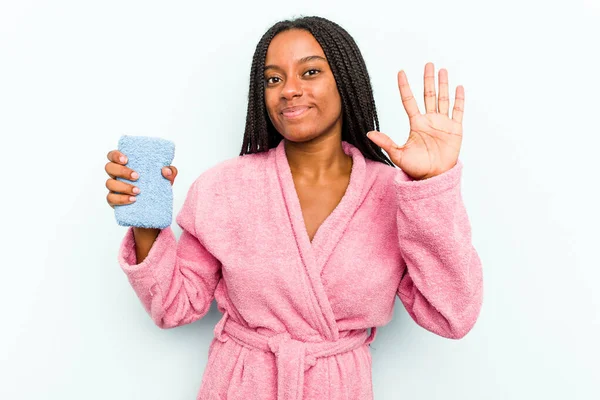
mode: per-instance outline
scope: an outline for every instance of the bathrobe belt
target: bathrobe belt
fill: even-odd
[[[215,327],[214,332],[217,339],[224,342],[229,338],[244,346],[274,353],[277,367],[277,384],[278,400],[302,400],[304,385],[304,372],[316,364],[317,358],[344,353],[370,343],[375,339],[376,327],[372,327],[369,336],[366,330],[353,332],[349,335],[336,341],[304,342],[293,339],[289,333],[285,332],[269,336],[263,335],[236,322],[229,317],[226,311],[223,317]]]

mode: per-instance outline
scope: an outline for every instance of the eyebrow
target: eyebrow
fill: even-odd
[[[314,60],[327,61],[325,58],[317,55],[310,55],[312,56],[307,56],[302,58],[297,61],[298,64],[300,64]],[[270,64],[272,65],[267,65],[264,67],[264,71],[268,70],[269,69],[277,69],[279,68],[275,65]]]

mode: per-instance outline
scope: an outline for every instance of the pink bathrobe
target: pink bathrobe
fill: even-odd
[[[196,399],[217,400],[373,399],[370,342],[375,338],[376,327],[386,325],[392,317],[396,294],[414,321],[423,328],[446,338],[459,339],[469,332],[477,320],[482,303],[482,265],[471,241],[471,229],[460,191],[462,162],[441,175],[421,181],[414,181],[398,168],[366,159],[356,147],[344,141],[342,149],[354,159],[349,185],[340,203],[319,228],[311,243],[305,228],[301,208],[282,142],[267,152],[228,159],[205,171],[193,183],[175,220],[183,231],[178,241],[170,227],[161,230],[145,261],[137,265],[132,228],[128,228],[118,253],[119,263],[144,307],[158,327],[167,329],[191,323],[206,315],[214,298],[223,316],[215,328],[206,367]]]

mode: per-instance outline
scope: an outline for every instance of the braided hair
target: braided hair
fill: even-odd
[[[295,29],[301,29],[310,32],[321,46],[330,65],[341,98],[343,119],[342,128],[342,139],[358,148],[365,158],[395,166],[380,147],[365,136],[368,131],[379,130],[379,123],[370,80],[363,57],[353,38],[339,25],[325,18],[316,16],[309,16],[290,20],[284,20],[276,23],[263,35],[256,47],[251,66],[246,123],[242,147],[240,155],[263,152],[275,147],[279,144],[283,137],[275,128],[269,119],[265,104],[264,93],[264,68],[267,50],[272,39],[280,32]]]

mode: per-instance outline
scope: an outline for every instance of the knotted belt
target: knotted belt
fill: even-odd
[[[344,353],[370,343],[374,340],[376,333],[376,327],[372,327],[369,336],[366,330],[353,332],[347,336],[336,341],[304,342],[293,339],[288,332],[279,333],[272,336],[263,335],[238,323],[231,319],[226,311],[215,327],[214,332],[216,338],[222,342],[226,341],[230,338],[244,346],[274,353],[276,358],[277,374],[277,400],[302,400],[304,385],[304,373],[316,364],[318,358]]]

